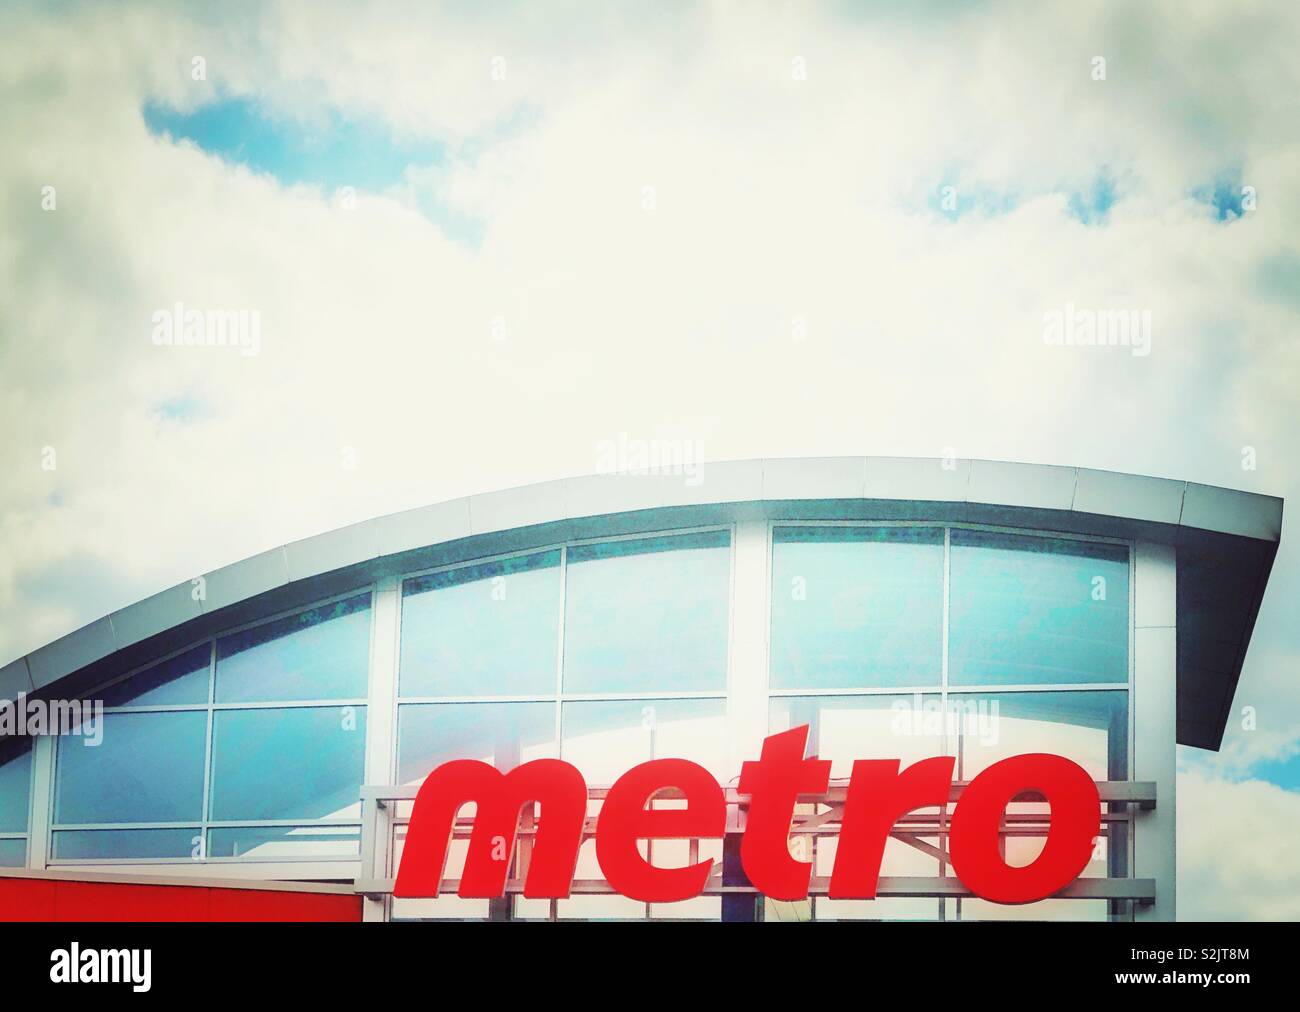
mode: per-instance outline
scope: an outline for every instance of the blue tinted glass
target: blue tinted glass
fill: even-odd
[[[359,811],[359,796],[363,772],[366,710],[363,706],[323,707],[218,711],[214,715],[211,803],[211,819],[221,821],[354,817]]]
[[[0,841],[0,867],[21,867],[25,865],[27,843],[26,839],[5,839]]]
[[[225,636],[217,642],[215,701],[221,703],[365,698],[367,690],[370,631],[370,597],[368,593]]]
[[[354,826],[311,826],[307,827],[230,827],[213,829],[209,832],[207,856],[211,858],[240,858],[248,860],[308,860],[360,856],[360,830]]]
[[[729,614],[730,556],[728,532],[703,533],[608,542],[570,547],[566,580],[564,687],[566,692],[720,690],[725,688]]]
[[[727,755],[726,700],[719,698],[693,699],[607,700],[566,702],[563,707],[562,759],[576,766],[592,786],[609,786],[634,765],[659,758],[682,758],[698,763],[721,780],[726,779]]]
[[[557,756],[554,703],[454,703],[450,704],[410,704],[399,707],[398,760],[398,783],[418,782],[443,763],[459,759],[476,759],[506,770],[534,759]]]
[[[403,587],[400,686],[403,696],[539,694],[555,692],[560,591],[560,551],[549,552],[465,567],[407,581]]]
[[[185,712],[106,714],[103,718],[103,740],[98,746],[86,745],[90,738],[68,736],[58,739],[55,786],[55,822],[62,824],[190,821],[201,818],[207,721],[207,711]]]
[[[950,684],[1057,684],[1128,681],[1129,571],[1127,547],[1105,544],[959,530],[951,533],[950,581]]]
[[[206,705],[208,698],[208,679],[211,656],[211,644],[204,644],[181,655],[161,663],[94,694],[106,707],[160,705]]]
[[[201,830],[196,827],[179,829],[58,831],[53,834],[53,855],[56,860],[97,860],[191,858],[198,853]]]
[[[1060,755],[1077,762],[1096,780],[1126,780],[1128,775],[1128,694],[1124,690],[1098,691],[971,693],[952,693],[948,696],[950,713],[966,715],[962,734],[951,736],[958,760],[957,779],[969,780],[995,762],[1016,755],[1040,752]]]
[[[0,738],[0,832],[27,832],[30,796],[32,745],[31,738]]]
[[[771,683],[774,688],[835,688],[939,685],[942,679],[943,574],[943,533],[941,529],[861,527],[776,527],[773,532]]]

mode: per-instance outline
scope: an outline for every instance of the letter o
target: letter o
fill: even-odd
[[[1001,760],[977,775],[966,788],[956,806],[951,821],[949,848],[954,871],[965,886],[981,898],[1005,904],[1022,904],[1046,898],[1074,880],[1088,864],[1100,826],[1100,799],[1095,783],[1083,768],[1067,758],[1034,752]],[[1005,863],[999,848],[1000,824],[1007,805],[1018,795],[1031,789],[1043,793],[1050,806],[1050,825],[1042,853],[1029,865],[1015,868]]]

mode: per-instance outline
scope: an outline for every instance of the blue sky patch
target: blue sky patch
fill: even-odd
[[[1191,196],[1199,202],[1210,205],[1214,209],[1217,220],[1221,222],[1239,219],[1243,213],[1243,200],[1242,185],[1239,172],[1221,175],[1213,181],[1192,190]]]
[[[1070,213],[1085,225],[1101,225],[1106,223],[1108,212],[1118,198],[1113,177],[1104,170],[1097,174],[1091,186],[1087,190],[1073,192],[1070,196],[1068,205]]]
[[[155,135],[190,141],[206,152],[259,173],[268,174],[284,185],[305,184],[322,186],[329,192],[348,185],[360,190],[380,191],[401,182],[408,166],[442,165],[446,157],[445,147],[435,141],[396,137],[379,120],[350,118],[333,109],[325,111],[319,119],[311,122],[271,116],[257,101],[246,97],[227,97],[187,112],[156,103],[146,103],[143,109],[145,125]]]

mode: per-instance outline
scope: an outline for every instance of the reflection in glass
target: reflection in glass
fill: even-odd
[[[0,839],[0,867],[23,867],[26,863],[26,855],[27,843],[26,839]]]
[[[775,688],[837,688],[939,685],[942,677],[943,579],[943,533],[942,529],[826,526],[802,527],[777,526],[773,531],[771,684]]]
[[[67,736],[58,738],[55,783],[55,823],[62,824],[196,821],[201,818],[207,714],[203,711],[104,714],[102,743],[97,746],[87,746],[85,737]]]
[[[0,738],[0,833],[24,833],[28,832],[32,761],[32,740],[27,737]]]
[[[57,860],[193,859],[200,851],[201,832],[198,826],[187,828],[171,829],[92,830],[60,831],[53,832],[53,857]]]
[[[650,692],[725,689],[729,622],[730,537],[727,531],[718,531],[577,545],[569,548],[566,581],[564,684],[565,692]]]
[[[400,678],[402,696],[454,696],[543,694],[555,692],[560,596],[560,551],[549,552],[463,567],[406,581],[403,588]]]
[[[366,593],[244,630],[217,640],[215,699],[217,703],[295,701],[365,698],[367,690],[370,638],[370,593]]]
[[[632,766],[658,758],[679,758],[692,760],[710,771],[722,783],[731,775],[727,769],[726,700],[718,699],[623,700],[566,702],[563,707],[563,733],[562,758],[578,767],[590,786],[609,786]]]
[[[297,827],[224,827],[210,830],[208,836],[208,858],[238,858],[252,861],[311,860],[358,857],[360,852],[360,832],[357,826],[329,826],[318,825]]]
[[[954,529],[951,533],[950,582],[950,684],[1060,684],[1128,681],[1129,568],[1127,547],[1115,545]]]
[[[178,656],[165,661],[94,694],[106,707],[131,706],[194,705],[205,706],[208,700],[209,676],[212,648],[210,643],[205,643]]]
[[[1125,780],[1128,776],[1128,699],[1125,691],[966,693],[952,693],[949,704],[983,716],[982,720],[961,723],[961,732],[953,744],[957,758],[956,779],[969,780],[994,763],[1014,755],[1043,752],[1064,756],[1081,765],[1095,780]]]
[[[356,817],[360,811],[359,798],[363,774],[366,708],[361,706],[329,706],[296,708],[217,711],[214,715],[211,797],[211,819],[219,821]]]
[[[806,754],[832,760],[832,779],[848,778],[853,762],[858,759],[900,759],[903,767],[925,758],[944,754],[944,723],[940,706],[941,697],[937,694],[774,697],[770,702],[769,734],[804,725],[809,727]]]
[[[438,766],[456,759],[477,759],[506,771],[533,759],[557,756],[554,703],[448,703],[444,704],[404,704],[399,707],[398,745],[398,782],[404,784],[419,783]]]

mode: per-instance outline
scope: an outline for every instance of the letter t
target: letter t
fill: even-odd
[[[740,793],[750,795],[746,827],[741,843],[741,860],[749,880],[762,893],[776,900],[797,900],[806,897],[812,870],[811,863],[795,860],[789,851],[789,838],[794,806],[801,795],[824,795],[828,787],[831,761],[803,757],[809,728],[805,725],[765,738],[760,761],[743,763],[738,788]]]

